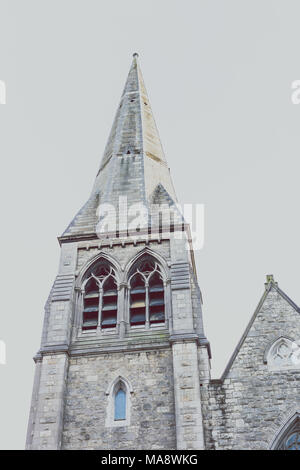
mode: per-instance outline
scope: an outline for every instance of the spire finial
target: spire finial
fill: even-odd
[[[275,282],[274,277],[272,274],[268,274],[267,276],[266,274],[266,280],[265,285],[266,289],[271,285],[279,286],[278,285],[278,284],[279,283]]]

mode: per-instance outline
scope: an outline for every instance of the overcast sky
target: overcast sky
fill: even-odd
[[[183,203],[205,203],[205,248],[196,254],[198,277],[203,296],[205,329],[212,348],[212,377],[217,379],[221,375],[263,292],[266,273],[273,273],[280,286],[296,303],[300,303],[299,280],[299,195],[300,106],[291,102],[291,83],[300,78],[299,46],[300,42],[300,1],[277,0],[93,0],[0,0],[0,79],[5,81],[7,89],[6,105],[0,105],[1,202],[2,252],[0,338],[7,344],[7,366],[0,365],[1,396],[0,407],[0,448],[24,448],[33,379],[34,364],[32,358],[39,348],[44,305],[57,272],[59,253],[57,238],[89,196],[134,52],[139,52],[142,71],[179,200]]]

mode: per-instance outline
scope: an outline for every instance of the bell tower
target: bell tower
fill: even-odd
[[[27,449],[204,449],[204,439],[201,400],[201,385],[210,379],[210,350],[203,328],[200,290],[198,285],[189,230],[177,206],[177,199],[140,69],[138,55],[135,53],[91,195],[59,239],[61,254],[58,272],[46,304],[41,346],[34,359],[36,367],[26,445]]]

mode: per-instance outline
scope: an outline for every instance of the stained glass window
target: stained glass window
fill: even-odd
[[[130,326],[142,325],[150,326],[157,323],[163,323],[165,320],[165,310],[164,285],[160,269],[157,263],[150,258],[147,257],[143,259],[135,266],[134,271],[130,278]]]
[[[285,449],[288,450],[300,450],[300,430],[297,432],[293,433],[290,435],[288,437],[285,442]]]
[[[300,418],[298,412],[296,418],[293,422],[288,428],[288,429],[284,431],[276,447],[275,448],[279,450],[300,450]]]
[[[82,330],[91,330],[99,328],[115,328],[117,324],[118,291],[115,272],[113,269],[106,261],[101,260],[90,269],[86,276],[87,280],[84,286],[83,311],[83,315]]]

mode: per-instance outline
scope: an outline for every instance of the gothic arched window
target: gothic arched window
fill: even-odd
[[[275,448],[275,449],[280,450],[300,450],[300,418],[298,412],[296,417],[289,426],[288,429],[284,430],[281,437],[278,440],[278,442]]]
[[[132,273],[129,279],[130,318],[130,325],[135,326],[140,325],[148,327],[154,324],[163,323],[165,320],[165,292],[164,283],[160,268],[156,262],[151,257],[145,257],[137,263],[135,265],[131,271]]]
[[[122,426],[127,426],[130,424],[131,406],[131,402],[133,390],[128,380],[120,376],[118,376],[109,386],[106,392],[108,399],[107,404],[105,426],[108,427]]]
[[[99,303],[99,286],[96,280],[92,276],[87,282],[85,286],[84,295],[84,304],[83,315],[82,330],[89,330],[96,329],[98,325]]]
[[[118,288],[114,269],[106,262],[101,260],[88,271],[83,287],[83,309],[82,330],[91,330],[99,328],[116,328],[117,321]]]
[[[284,447],[284,449],[289,450],[300,450],[300,429],[297,429],[296,431],[290,434],[289,435],[285,440]]]
[[[121,420],[125,420],[126,418],[126,389],[124,386],[123,382],[119,382],[115,391],[114,398],[114,420],[116,421]]]

